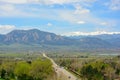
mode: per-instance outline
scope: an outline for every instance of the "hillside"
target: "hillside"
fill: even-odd
[[[3,36],[0,36],[1,42],[3,42],[3,44],[11,44],[15,43],[26,44],[57,44],[55,45],[62,44],[69,44],[64,42],[67,42],[65,41],[69,42],[67,39],[67,38],[57,35],[53,33],[46,32],[35,29],[30,29],[32,30],[15,30]]]
[[[23,48],[27,46],[27,48],[30,49],[28,47],[31,47],[30,50],[32,47],[36,49],[36,44],[38,49],[39,47],[49,50],[67,50],[67,49],[72,51],[77,50],[77,51],[84,50],[93,50],[93,49],[95,50],[100,49],[98,50],[105,49],[119,49],[120,44],[119,43],[120,38],[117,34],[117,37],[110,37],[113,35],[105,35],[105,39],[104,37],[101,37],[104,35],[94,36],[84,36],[80,37],[82,36],[72,37],[68,37],[57,35],[53,33],[42,31],[35,29],[33,29],[29,30],[14,30],[9,33],[5,35],[0,35],[0,45],[1,43],[0,49],[2,49],[3,50],[6,45],[8,47],[11,48],[11,46],[16,48],[19,47],[19,49]],[[108,36],[109,38],[106,37]],[[33,46],[34,44],[35,46]]]

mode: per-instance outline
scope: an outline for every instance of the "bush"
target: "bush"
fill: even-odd
[[[41,59],[33,61],[32,61],[30,65],[28,62],[24,61],[19,61],[17,62],[13,61],[5,62],[0,65],[0,76],[1,80],[3,79],[8,80],[41,80],[45,79],[49,76],[50,78],[50,74],[51,76],[54,72],[53,70],[51,61],[46,59],[42,60]]]

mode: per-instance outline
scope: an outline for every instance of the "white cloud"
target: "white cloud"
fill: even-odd
[[[82,13],[81,14],[89,13],[90,11],[91,10],[82,7],[78,5],[78,3],[83,3],[83,1],[85,5],[85,1],[86,2],[90,3],[95,1],[96,0],[89,1],[91,0],[0,0],[0,16],[11,17],[11,16],[14,17],[20,17],[18,16],[25,17],[48,17],[53,16],[51,17],[55,16],[56,17],[55,15],[57,15],[58,18],[58,15],[62,14],[58,12],[60,12],[60,10],[56,10],[44,9],[39,8],[30,6],[31,7],[27,7],[24,5],[20,6],[22,5],[13,5],[16,4],[27,4],[27,3],[31,4],[35,3],[40,4],[49,4],[47,5],[51,4],[49,5],[54,4],[67,4],[69,3],[73,5],[76,9],[74,13],[75,13],[75,15]],[[66,11],[65,10],[61,10],[62,13],[65,14],[66,14]],[[78,6],[75,5],[75,7],[74,4],[76,4],[76,2]],[[70,12],[70,10],[68,9],[66,10]],[[47,13],[50,11],[52,13]],[[52,14],[56,14],[54,15],[50,15]],[[78,20],[74,21],[75,22]],[[68,12],[67,14],[69,14]]]
[[[90,10],[85,8],[84,8],[78,4],[75,5],[76,11],[75,9],[75,14],[85,14],[90,13]]]
[[[0,0],[0,2],[10,3],[15,4],[22,4],[27,3],[28,0]]]
[[[17,27],[13,25],[0,25],[0,34],[5,34],[15,29]]]
[[[75,3],[79,3],[88,2],[89,3],[97,1],[95,0],[0,0],[0,2],[8,3],[15,4],[25,4],[29,3],[34,4],[32,3],[43,4],[62,4]]]
[[[37,16],[35,14],[26,12],[25,10],[24,12],[24,8],[20,8],[12,4],[8,4],[4,3],[6,4],[0,4],[0,16],[3,17],[28,17]]]
[[[3,5],[0,5],[0,9],[3,11],[13,11],[15,9],[13,5],[7,4]]]
[[[104,25],[111,26],[111,22],[104,23],[102,23],[106,21],[100,18],[95,17],[92,13],[89,8],[86,8],[87,3],[88,4],[91,4],[97,0],[0,0],[0,16],[5,17],[35,17],[43,19],[52,19],[60,21],[66,21],[73,24],[85,24],[86,22],[92,24],[96,25],[94,26],[99,26]],[[74,7],[76,9],[67,9],[69,8],[63,9],[48,8],[44,8],[44,6],[40,7],[39,8],[39,4],[44,4],[42,5],[48,4],[46,5],[59,4],[68,4],[68,3]],[[36,3],[38,4],[37,7],[33,6],[29,5],[31,6],[25,5],[28,4],[33,4]],[[25,4],[23,5],[15,5],[17,4]],[[50,24],[46,24],[50,26],[52,25]]]
[[[47,26],[52,26],[54,24],[50,23],[47,23]]]
[[[91,12],[87,12],[83,14],[83,13],[78,14],[80,13],[76,14],[75,13],[77,9],[78,9],[77,7],[76,10],[62,10],[60,12],[60,9],[57,13],[58,17],[57,15],[57,19],[61,19],[60,20],[69,22],[73,24],[85,24],[85,23],[96,26],[96,27],[100,27],[101,29],[101,25],[103,28],[103,26],[106,27],[109,26],[107,27],[112,27],[116,26],[117,22],[116,24],[116,20],[106,19],[104,19],[96,17],[94,15],[93,16]],[[84,7],[83,11],[85,9]],[[80,9],[82,10],[81,7]]]
[[[120,0],[112,0],[106,4],[111,10],[120,10]]]
[[[87,22],[83,21],[79,21],[76,23],[81,24],[85,24]]]
[[[61,35],[70,36],[85,36],[92,35],[90,36],[95,35],[96,35],[109,34],[109,35],[116,34],[120,34],[120,32],[111,32],[101,31],[97,31],[95,32],[72,32],[63,34]]]
[[[1,4],[0,7],[0,16],[2,16],[10,14],[10,11],[12,14],[13,10],[15,13],[16,11],[13,5],[9,4]]]
[[[47,2],[52,2],[47,4],[71,4],[76,3],[87,4],[97,1],[95,0],[44,0]],[[43,0],[38,0],[41,1]]]
[[[7,30],[15,28],[15,26],[13,25],[0,25],[0,30],[5,30],[3,29]]]
[[[100,25],[102,26],[109,27],[108,30],[111,26],[111,28],[116,26],[117,22],[116,20],[104,20],[104,22],[100,21]]]
[[[105,26],[109,24],[105,22],[101,22],[103,23],[100,23],[100,25]]]
[[[75,14],[85,14],[90,12],[91,11],[87,9],[83,9],[81,10],[77,10],[76,9]]]

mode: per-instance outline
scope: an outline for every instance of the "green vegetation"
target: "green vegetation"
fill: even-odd
[[[49,80],[49,76],[51,76],[55,75],[54,71],[52,67],[52,63],[47,59],[39,59],[30,61],[20,60],[16,60],[18,61],[10,59],[8,60],[0,59],[0,80]]]
[[[92,53],[94,54],[86,53],[82,53],[74,52],[73,54],[71,53],[58,53],[54,52],[56,53],[50,54],[52,53],[46,54],[50,57],[55,60],[56,63],[62,67],[63,67],[77,76],[80,77],[81,80],[119,80],[120,78],[120,56],[106,55],[99,55]],[[64,75],[61,74],[62,76],[58,77],[57,76],[52,66],[52,65],[51,61],[47,59],[42,56],[41,52],[37,52],[27,51],[29,52],[17,53],[1,53],[0,56],[0,80],[63,80],[63,77]]]
[[[111,56],[113,57],[109,56],[103,56],[105,57],[101,56],[102,57],[98,56],[100,57],[90,56],[90,55],[86,57],[86,55],[83,56],[83,55],[80,57],[81,56],[77,57],[68,57],[70,56],[66,57],[67,56],[60,57],[58,55],[56,59],[54,56],[54,59],[56,62],[57,63],[61,66],[62,66],[68,70],[72,72],[78,76],[83,80],[119,80],[120,78],[120,59],[119,55],[118,57]]]

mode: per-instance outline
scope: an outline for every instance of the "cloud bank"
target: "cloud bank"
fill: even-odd
[[[98,31],[94,32],[72,32],[63,34],[63,35],[68,36],[86,36],[99,35],[106,34],[110,35],[115,34],[120,34],[120,32],[111,32],[101,31]]]
[[[0,25],[0,34],[5,34],[15,29],[17,27],[13,25]]]
[[[37,26],[43,25],[43,23],[46,25],[44,26],[48,26],[52,27],[55,26],[54,29],[55,33],[56,31],[56,29],[65,31],[64,28],[68,30],[68,29],[70,30],[66,32],[71,32],[70,29],[74,29],[71,31],[76,32],[77,28],[80,31],[85,31],[85,27],[86,28],[92,31],[95,31],[96,28],[99,32],[99,30],[112,29],[118,27],[120,22],[118,12],[119,14],[120,6],[120,0],[0,0],[0,16],[2,22],[2,19],[3,18],[9,18],[16,19],[14,18],[24,19],[28,18],[33,19],[37,22],[33,23],[30,23],[31,24]],[[21,25],[18,19],[15,24],[13,21],[13,25]],[[30,21],[28,19],[28,22],[26,21],[25,25],[31,26],[29,23]],[[39,21],[42,22],[44,22],[39,24]],[[7,22],[5,21],[3,22],[7,24]],[[2,32],[4,33],[5,32],[1,30],[1,32]],[[3,24],[1,21],[0,25],[1,24]],[[107,31],[111,31],[113,30],[109,30]],[[113,31],[117,31],[119,30],[115,30]],[[8,23],[12,24],[9,22],[8,22]],[[24,27],[24,24],[22,24],[23,25]],[[63,33],[62,31],[61,33]],[[79,34],[78,32],[77,34]],[[90,29],[91,28],[93,29]],[[60,31],[59,32],[60,34]]]

